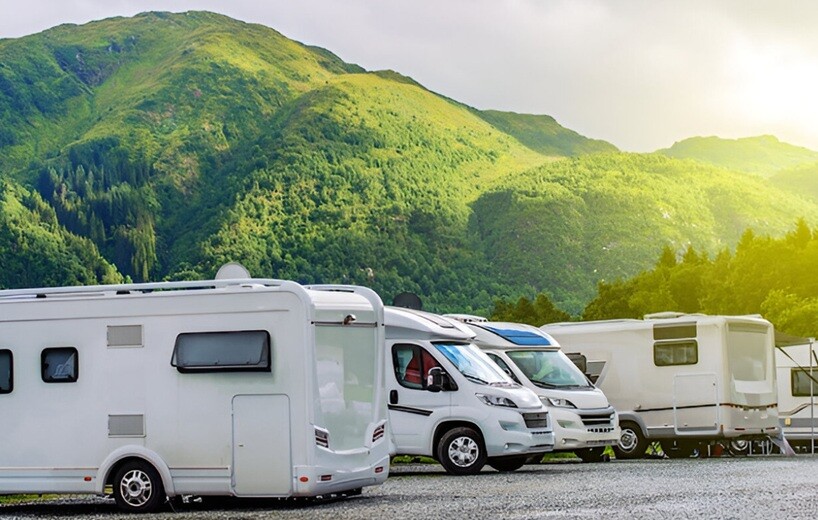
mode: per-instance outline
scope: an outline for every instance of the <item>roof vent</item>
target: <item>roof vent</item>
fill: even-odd
[[[658,319],[669,319],[678,318],[686,315],[686,313],[671,311],[667,311],[663,312],[660,312],[643,315],[645,320]]]

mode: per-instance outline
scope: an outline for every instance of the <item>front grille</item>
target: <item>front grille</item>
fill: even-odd
[[[526,425],[529,429],[533,429],[546,428],[548,424],[548,414],[544,412],[540,413],[522,413]]]
[[[613,412],[606,412],[602,413],[581,413],[580,415],[583,423],[589,432],[594,433],[607,433],[611,432],[615,429]]]

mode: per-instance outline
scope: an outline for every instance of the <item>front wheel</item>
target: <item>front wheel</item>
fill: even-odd
[[[437,447],[438,460],[447,472],[454,475],[470,475],[479,473],[485,464],[487,459],[482,439],[476,431],[467,427],[459,427],[448,431],[442,437]]]
[[[513,472],[520,468],[525,464],[529,457],[527,456],[510,456],[508,457],[502,457],[490,459],[488,463],[490,466],[500,472]]]
[[[603,462],[605,459],[605,446],[595,447],[580,449],[575,451],[575,453],[584,463]]]
[[[154,512],[164,501],[164,489],[160,476],[153,466],[143,461],[132,461],[124,464],[116,473],[113,484],[113,492],[116,504],[121,510],[132,513]]]
[[[648,446],[648,442],[637,424],[630,422],[625,422],[621,424],[621,433],[619,445],[612,446],[617,459],[638,459],[644,456]]]

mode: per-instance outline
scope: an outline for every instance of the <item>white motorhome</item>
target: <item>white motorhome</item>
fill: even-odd
[[[818,393],[818,359],[813,342],[806,338],[787,337],[777,333],[776,338],[777,349],[775,353],[778,387],[778,400],[780,425],[787,440],[795,449],[811,452],[813,443],[818,447],[818,403],[815,398]]]
[[[500,471],[518,470],[531,456],[539,456],[553,449],[554,437],[547,410],[533,392],[514,382],[471,342],[475,334],[461,324],[434,314],[395,307],[386,307],[386,388],[388,392],[389,423],[394,445],[393,450],[398,455],[420,455],[436,458],[450,474],[476,474],[486,463]]]
[[[589,375],[603,391],[619,414],[621,433],[619,445],[613,448],[618,458],[642,458],[650,441],[661,441],[662,450],[670,457],[689,457],[700,444],[721,440],[762,438],[779,433],[773,335],[773,328],[769,322],[757,316],[714,316],[674,313],[647,315],[643,320],[630,319],[546,325],[540,328],[555,338],[566,353],[579,353],[586,356]]]
[[[595,387],[584,374],[560,349],[560,345],[552,337],[535,327],[518,323],[492,322],[476,317],[461,315],[447,315],[463,321],[476,335],[473,341],[497,364],[516,381],[534,391],[549,410],[555,436],[555,452],[573,452],[585,462],[603,461],[605,448],[617,444],[620,437],[617,414],[602,391]]]
[[[260,278],[0,291],[0,494],[33,493],[112,493],[119,508],[133,512],[154,510],[168,498],[182,495],[254,497],[303,497],[359,493],[362,487],[382,483],[388,476],[389,448],[383,377],[383,308],[380,298],[368,288],[346,286],[306,288],[293,282]]]

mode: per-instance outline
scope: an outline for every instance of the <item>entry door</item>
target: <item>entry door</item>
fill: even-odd
[[[233,453],[232,484],[234,493],[241,496],[289,495],[291,491],[292,468],[290,446],[289,400],[287,396],[279,395],[238,395],[233,398],[232,408],[233,426]]]
[[[392,373],[387,375],[389,424],[399,453],[413,453],[426,452],[430,446],[429,432],[442,413],[447,416],[450,412],[451,398],[453,391],[430,392],[426,389],[427,383],[426,377],[430,368],[441,365],[432,353],[419,345],[411,344],[395,344],[390,351]]]
[[[720,420],[720,410],[718,398],[718,388],[716,374],[710,373],[701,373],[699,374],[677,374],[674,379],[674,420],[675,432],[680,435],[688,434],[692,435],[718,432]]]

